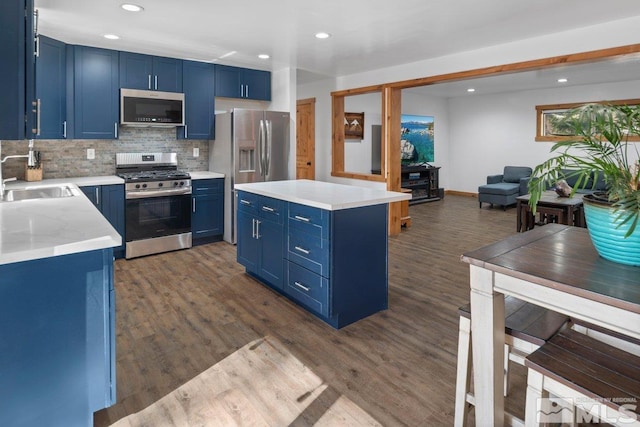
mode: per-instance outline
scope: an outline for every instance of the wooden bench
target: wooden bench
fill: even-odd
[[[528,379],[525,418],[525,425],[536,426],[542,423],[561,423],[589,422],[595,420],[621,426],[640,426],[640,357],[627,352],[570,329],[564,329],[526,358],[525,364],[528,368]]]
[[[518,299],[511,296],[505,296],[505,370],[504,393],[506,397],[508,390],[509,360],[524,366],[525,357],[541,346],[564,326],[569,324],[569,317]],[[458,309],[460,317],[455,406],[454,426],[465,426],[467,422],[467,416],[470,405],[475,405],[475,396],[469,392],[471,375],[471,308],[468,304]],[[521,421],[507,414],[507,424],[512,425]]]

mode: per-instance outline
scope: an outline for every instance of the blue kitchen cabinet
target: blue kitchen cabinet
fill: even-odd
[[[119,101],[118,72],[119,56],[118,51],[82,46],[75,46],[67,50],[67,63],[73,66],[67,69],[68,79],[72,79],[73,83],[72,88],[68,88],[69,94],[67,99],[72,99],[73,135],[68,137],[76,139],[118,139],[119,121]]]
[[[60,427],[93,425],[93,413],[116,402],[115,341],[115,299],[112,248],[104,249],[1,265],[0,270],[0,377],[0,425],[21,427],[40,426]]]
[[[34,136],[39,139],[66,139],[66,129],[67,125],[66,116],[67,111],[66,98],[66,43],[39,35],[39,53],[36,59],[36,95],[40,105],[39,133]]]
[[[33,10],[33,0],[13,0],[2,2],[0,6],[0,65],[0,128],[0,139],[11,140],[20,140],[31,137],[31,131],[35,121],[32,103],[35,99],[35,53]]]
[[[326,210],[307,205],[289,202],[239,190],[238,195],[238,222],[237,261],[245,266],[247,273],[280,292],[335,328],[341,328],[363,318],[388,308],[387,245],[387,204],[382,204],[335,210]]]
[[[155,90],[167,92],[182,92],[183,85],[182,64],[182,60],[171,58],[153,56],[127,52],[120,52],[120,61],[119,86],[123,88],[149,90]]]
[[[124,184],[112,184],[114,185],[92,186],[85,186],[79,187],[83,192],[98,209],[120,235],[122,238],[122,245],[118,247],[114,248],[114,255],[117,259],[125,257],[125,199]]]
[[[284,221],[286,205],[283,201],[263,196],[240,191],[237,194],[238,214],[237,239],[237,261],[244,266],[248,272],[274,288],[281,290],[284,284],[284,232],[285,228]]]
[[[256,70],[215,64],[215,96],[221,97],[236,98],[269,101],[271,100],[271,73],[267,71]]]
[[[210,140],[215,138],[215,129],[214,107],[215,103],[214,92],[214,64],[191,61],[183,61],[183,88],[185,96],[185,126],[177,128],[177,139]]]
[[[192,241],[194,246],[221,240],[223,233],[224,178],[192,180],[192,214],[191,218],[192,234]]]

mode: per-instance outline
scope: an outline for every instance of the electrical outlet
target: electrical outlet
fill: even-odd
[[[198,147],[194,147],[193,150],[193,157],[199,157],[199,149]]]
[[[95,159],[95,149],[89,148],[91,149],[87,149],[87,158],[88,160],[92,160]]]

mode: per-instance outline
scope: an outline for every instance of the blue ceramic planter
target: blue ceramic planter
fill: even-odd
[[[623,264],[635,266],[640,266],[640,227],[636,227],[633,234],[626,238],[624,237],[630,227],[629,223],[619,227],[615,227],[620,221],[616,220],[618,213],[614,213],[613,209],[610,205],[593,200],[586,196],[584,197],[584,208],[585,218],[590,236],[595,248],[601,257],[611,261]]]

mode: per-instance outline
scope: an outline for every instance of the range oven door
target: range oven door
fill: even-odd
[[[126,200],[126,242],[160,237],[191,232],[191,194],[131,199]]]

